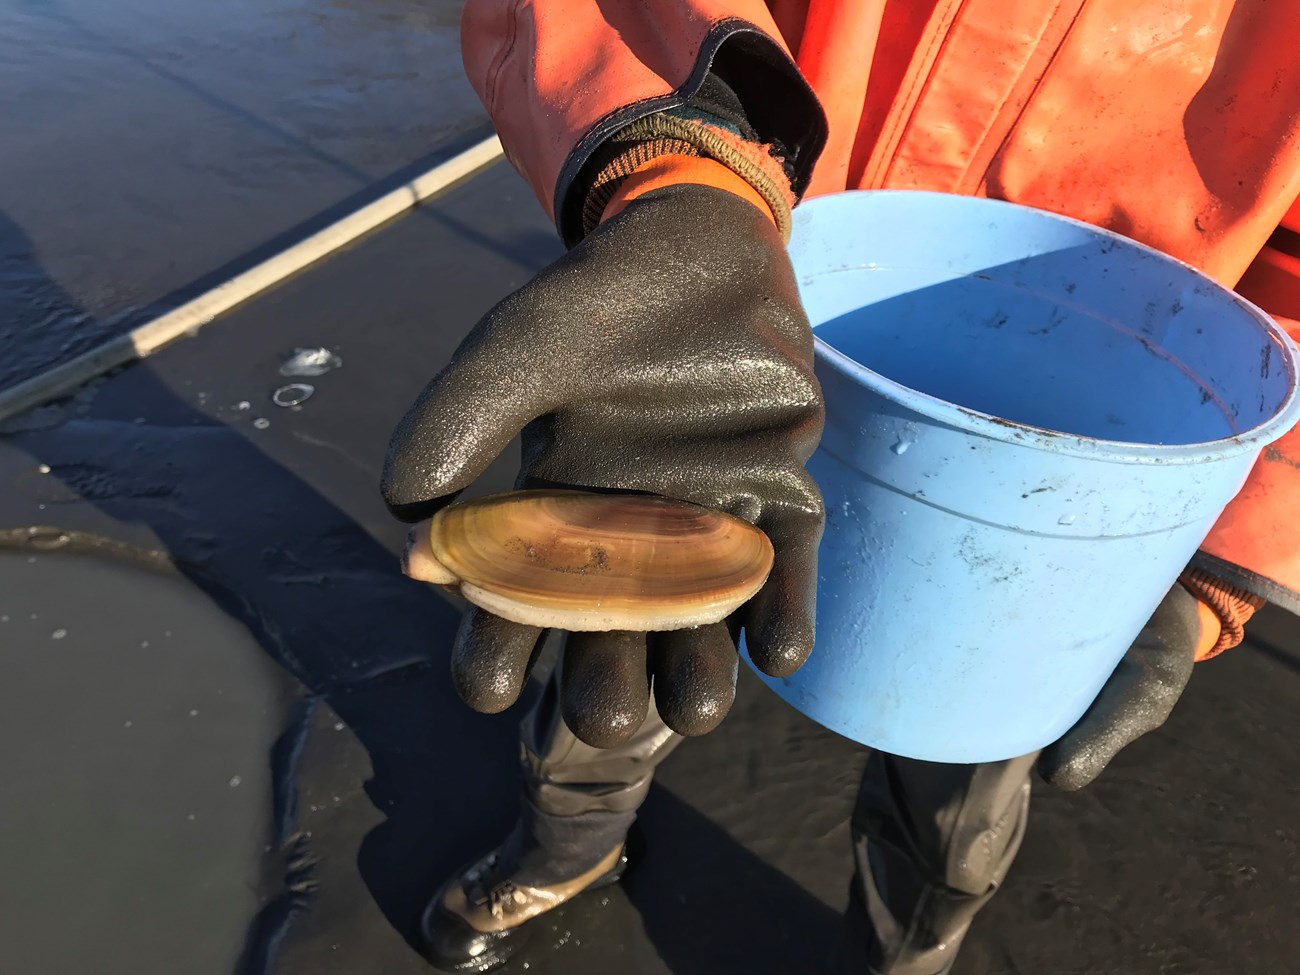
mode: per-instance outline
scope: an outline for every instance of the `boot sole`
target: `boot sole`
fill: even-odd
[[[490,955],[467,962],[441,958],[431,951],[430,946],[425,945],[424,956],[435,971],[447,975],[484,975],[497,969],[509,962],[527,943],[538,922],[550,916],[555,910],[571,904],[593,892],[615,885],[636,865],[644,851],[644,842],[635,827],[629,833],[623,853],[613,868],[555,909],[536,916],[507,932],[489,948]]]

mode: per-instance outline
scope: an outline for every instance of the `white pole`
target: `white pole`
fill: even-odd
[[[218,316],[353,241],[461,179],[472,174],[501,157],[503,148],[495,135],[475,145],[275,255],[176,308],[39,375],[0,391],[0,421],[50,400],[70,394],[85,383],[113,369],[147,357],[178,338],[194,334]]]

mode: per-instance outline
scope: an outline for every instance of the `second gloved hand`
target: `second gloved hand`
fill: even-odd
[[[1160,727],[1169,716],[1191,677],[1202,633],[1196,598],[1181,584],[1174,585],[1101,690],[1095,702],[1070,731],[1042,752],[1037,766],[1044,780],[1066,791],[1075,791],[1091,783],[1120,751],[1137,738]]]
[[[560,486],[653,493],[725,510],[759,526],[773,542],[776,563],[765,587],[728,622],[670,633],[582,633],[569,635],[561,665],[562,711],[575,735],[596,746],[614,745],[632,735],[647,713],[651,683],[662,718],[679,733],[700,734],[716,726],[732,703],[737,669],[735,637],[743,626],[751,659],[768,674],[782,677],[797,668],[812,650],[817,547],[824,519],[820,495],[804,468],[822,432],[823,406],[812,368],[812,337],[782,240],[769,217],[752,204],[719,188],[680,184],[641,196],[481,320],[394,432],[383,478],[384,497],[395,514],[411,522],[428,517],[474,480],[521,430],[523,445],[519,486]],[[543,632],[469,607],[453,649],[453,675],[462,698],[479,711],[497,712],[517,700]]]

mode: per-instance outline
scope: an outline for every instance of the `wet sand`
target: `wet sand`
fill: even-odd
[[[349,208],[374,195],[375,184],[426,165],[485,126],[482,109],[463,75],[458,51],[459,0],[236,0],[205,4],[154,0],[54,0],[0,5],[0,349],[0,387],[10,385],[231,276],[268,247],[282,246],[336,207]],[[28,273],[33,260],[44,273]]]

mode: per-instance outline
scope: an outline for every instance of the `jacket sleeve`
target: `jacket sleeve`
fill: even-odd
[[[595,150],[613,133],[637,119],[685,105],[712,72],[729,85],[739,98],[747,120],[763,141],[779,148],[796,193],[806,185],[825,136],[825,123],[816,99],[795,65],[763,0],[467,0],[461,22],[462,51],[467,74],[499,133],[507,158],[521,172],[568,242],[581,236],[580,174]]]

